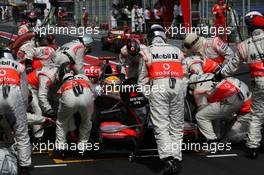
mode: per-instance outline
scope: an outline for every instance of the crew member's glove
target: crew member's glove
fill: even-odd
[[[52,118],[46,117],[45,118],[45,123],[48,124],[54,125],[56,123]]]
[[[25,62],[26,70],[26,74],[28,74],[32,72],[33,71],[32,62],[30,59],[26,59]]]
[[[214,73],[214,77],[213,77],[212,81],[216,82],[220,82],[223,78],[221,71],[221,69],[219,70],[218,71]]]
[[[51,118],[56,118],[56,114],[54,110],[52,109],[47,110],[44,114],[44,116]]]

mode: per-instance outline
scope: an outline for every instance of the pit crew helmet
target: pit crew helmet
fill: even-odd
[[[86,34],[83,35],[85,36],[80,37],[80,41],[83,43],[86,48],[88,53],[92,51],[92,46],[94,42],[94,39],[90,36]]]
[[[10,49],[8,47],[0,46],[0,59],[5,58],[6,59],[15,60]]]
[[[162,43],[166,42],[166,35],[164,29],[161,25],[155,24],[153,24],[150,29],[150,30],[147,35],[147,37],[149,45],[155,43],[160,43],[164,42]]]
[[[248,29],[254,31],[252,30],[259,29],[264,29],[264,17],[260,12],[256,11],[254,11],[247,13],[245,16],[245,22]],[[259,18],[256,18],[257,17]]]
[[[138,55],[140,51],[140,45],[137,40],[133,39],[132,39],[128,41],[126,47],[127,45],[127,51],[129,55],[134,56]]]

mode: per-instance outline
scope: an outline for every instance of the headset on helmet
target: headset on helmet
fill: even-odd
[[[129,55],[134,56],[138,55],[140,51],[140,45],[137,40],[133,39],[129,40],[126,46],[127,46],[127,51]]]
[[[161,25],[155,24],[151,26],[150,30],[147,35],[148,42],[151,43],[152,43],[152,42],[155,37],[157,37],[161,38],[165,43],[166,39],[166,35],[164,29]]]

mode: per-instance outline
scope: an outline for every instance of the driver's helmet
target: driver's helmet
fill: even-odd
[[[106,78],[103,82],[103,84],[106,95],[119,95],[119,93],[121,89],[121,83],[122,83],[120,79],[121,78],[119,78],[116,76],[110,76]]]

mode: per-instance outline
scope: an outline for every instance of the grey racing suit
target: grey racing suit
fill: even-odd
[[[31,104],[32,110],[35,115],[40,116],[44,113],[50,109],[52,109],[50,104],[48,100],[48,92],[50,87],[48,87],[54,83],[57,70],[57,67],[49,66],[44,66],[43,68],[34,70],[33,72],[28,75],[27,76],[29,87],[32,93],[32,100]],[[44,132],[44,130],[43,130],[34,135],[37,139],[43,136]],[[41,125],[34,125],[33,128],[34,132],[35,132],[40,129]],[[33,116],[28,116],[31,117]]]
[[[28,127],[26,114],[27,104],[27,94],[28,96],[27,82],[25,77],[24,66],[17,62],[9,59],[2,58],[0,61],[0,69],[1,67],[0,76],[0,115],[5,116],[10,125],[14,129],[15,133],[16,148],[18,152],[18,158],[20,166],[31,166],[31,147],[29,139],[28,131]]]
[[[237,68],[237,61],[238,57],[237,56],[229,46],[219,38],[217,37],[214,38],[204,39],[202,43],[202,45],[201,49],[199,53],[204,59],[207,58],[211,59],[219,64],[223,66],[222,71],[223,72],[232,70]]]
[[[28,47],[25,52],[24,59],[27,60],[27,59],[32,61],[32,65],[33,69],[41,68],[42,67],[45,65],[49,64],[53,64],[52,59],[54,56],[55,58],[55,50],[52,48],[47,46],[44,46],[40,47]]]
[[[251,94],[246,84],[239,80],[235,78],[228,78],[223,80],[220,82],[215,82],[209,81],[201,83],[196,84],[193,93],[197,107],[198,107],[198,111],[196,115],[198,126],[203,135],[209,140],[214,140],[218,138],[214,130],[212,121],[219,119],[226,118],[224,119],[232,120],[235,116],[235,114],[239,114],[243,115],[251,111],[250,104],[251,106]],[[212,74],[204,74],[199,76],[195,75],[191,76],[191,81],[203,80],[210,79],[215,75]],[[231,129],[235,132],[240,130],[240,126],[237,124]],[[237,122],[244,119],[244,115],[238,118]]]
[[[190,74],[194,74],[201,75],[205,73],[213,73],[219,70],[220,70],[221,67],[220,67],[219,63],[218,63],[213,60],[209,58],[204,58],[200,56],[191,56],[186,58],[185,58],[184,62],[185,61],[188,68],[188,70]]]
[[[138,71],[139,63],[141,59],[145,59],[142,57],[146,57],[145,51],[146,47],[145,45],[140,45],[140,51],[138,55],[134,56],[129,55],[127,51],[127,46],[123,46],[121,49],[120,58],[119,56],[121,64],[127,64],[128,66],[128,78],[134,78],[138,79],[138,75],[139,75]]]
[[[57,50],[55,59],[54,61],[56,65],[61,65],[66,62],[72,62],[72,64],[75,64],[75,67],[78,72],[83,73],[82,69],[83,69],[84,60],[85,52],[86,48],[83,43],[78,40],[74,40],[71,42],[67,43],[63,45]]]
[[[181,147],[183,134],[184,120],[184,100],[186,93],[187,84],[184,77],[187,71],[186,67],[182,62],[184,58],[183,53],[177,47],[163,43],[155,43],[146,50],[146,60],[141,60],[139,68],[139,75],[138,84],[143,87],[150,87],[150,94],[146,89],[145,95],[149,94],[150,114],[152,123],[153,123],[156,141],[158,146],[158,149],[160,160],[171,156],[179,160],[182,159]]]
[[[247,144],[248,148],[259,148],[262,137],[261,134],[262,125],[264,122],[264,108],[263,110],[264,102],[264,68],[263,64],[264,56],[264,31],[259,29],[258,29],[253,32],[252,37],[244,41],[238,45],[238,54],[240,57],[240,61],[248,63],[251,70],[251,75],[254,79],[254,83],[252,93],[253,91],[252,98],[253,102],[252,103],[252,108],[251,121],[249,126],[249,130]],[[229,75],[232,71],[225,73]],[[239,66],[239,60],[237,64]]]
[[[25,60],[25,56],[27,53],[29,51],[36,47],[34,39],[32,39],[30,40],[25,42],[19,49],[16,56],[19,58],[20,62],[26,61]]]
[[[89,79],[85,75],[79,74],[74,76],[71,74],[66,74],[63,79],[63,83],[60,88],[58,92],[59,98],[59,102],[58,117],[56,123],[56,145],[58,145],[57,149],[65,149],[64,145],[66,142],[66,135],[69,130],[69,125],[70,127],[73,117],[73,115],[78,112],[81,117],[81,122],[79,130],[79,143],[84,144],[88,142],[90,135],[90,131],[92,127],[92,123],[91,120],[94,109],[94,97],[92,92],[90,88]],[[81,91],[76,90],[81,86]]]
[[[49,96],[50,89],[54,84],[56,76],[56,75],[58,68],[54,66],[46,66],[41,69],[41,72],[38,77],[39,81],[38,96],[39,101],[39,105],[44,114],[45,113],[49,110],[53,108],[52,107],[48,99],[48,94]]]

